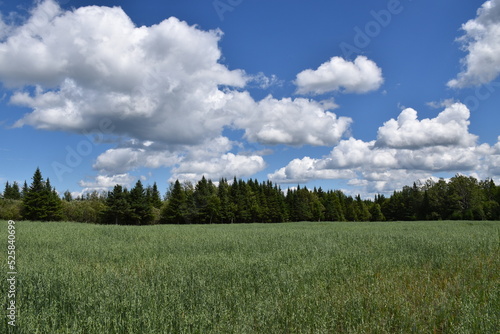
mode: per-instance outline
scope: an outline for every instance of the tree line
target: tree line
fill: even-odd
[[[21,187],[15,182],[6,184],[0,200],[0,219],[52,221],[69,221],[106,224],[133,225],[180,224],[272,223],[295,221],[387,221],[414,220],[500,220],[500,188],[491,179],[480,181],[473,177],[457,175],[448,180],[428,180],[393,192],[392,196],[376,195],[373,200],[347,195],[339,190],[324,191],[321,187],[312,189],[298,186],[283,192],[279,185],[266,181],[234,179],[230,182],[223,178],[216,184],[204,177],[195,184],[177,181],[171,184],[163,198],[156,184],[145,187],[140,180],[130,190],[118,184],[111,191],[99,193],[95,192],[74,199],[67,190],[61,197],[48,179],[44,180],[38,168],[34,174],[30,186],[26,183]]]

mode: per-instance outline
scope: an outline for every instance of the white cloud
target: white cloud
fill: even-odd
[[[352,119],[347,117],[338,117],[333,113],[324,109],[333,105],[325,104],[307,99],[299,98],[294,99],[284,98],[279,100],[269,96],[258,102],[253,101],[248,94],[240,94],[227,106],[236,110],[240,109],[239,113],[244,114],[246,110],[253,110],[241,118],[236,119],[234,123],[236,127],[245,129],[245,138],[249,141],[272,145],[281,144],[299,146],[308,144],[320,146],[336,144],[348,132]]]
[[[145,145],[125,144],[102,153],[94,163],[94,168],[107,175],[120,174],[143,167],[153,168],[168,167],[178,174],[187,173],[200,174],[200,165],[206,167],[215,176],[217,170],[223,175],[245,175],[262,169],[265,164],[261,156],[256,154],[236,155],[229,153],[233,145],[222,134],[224,128],[244,129],[247,140],[263,144],[310,145],[335,145],[348,131],[352,119],[338,116],[327,110],[336,107],[332,101],[325,103],[302,99],[274,99],[270,97],[257,102],[243,89],[253,83],[264,89],[281,83],[276,76],[268,77],[261,73],[251,76],[240,70],[231,70],[220,63],[222,56],[219,44],[222,34],[219,30],[205,31],[172,17],[152,26],[137,27],[121,8],[92,6],[78,8],[70,11],[63,10],[52,0],[38,2],[30,17],[22,25],[9,27],[0,41],[0,81],[14,91],[9,102],[16,105],[28,107],[32,110],[14,124],[19,128],[26,125],[41,129],[81,133],[97,129],[104,119],[109,125],[107,135],[139,142]],[[225,169],[215,164],[228,164]]]
[[[327,62],[322,64],[318,69],[314,70],[309,69],[301,72],[296,76],[297,93],[302,94],[321,94],[329,92],[343,90],[347,93],[364,93],[378,89],[383,83],[382,71],[375,63],[364,56],[359,56],[352,62],[347,61],[340,57],[333,57]]]
[[[469,120],[470,113],[468,109],[464,104],[458,103],[454,103],[441,112],[436,118],[428,119],[418,120],[416,110],[409,108],[403,110],[396,120],[392,119],[386,122],[383,126],[378,129],[377,141],[376,145],[381,147],[402,148],[415,149],[425,147],[441,145],[446,146],[459,146],[468,147],[474,145],[478,137],[468,132]]]
[[[264,160],[261,156],[255,155],[236,155],[232,153],[227,153],[219,157],[215,157],[208,160],[185,161],[180,163],[178,167],[176,167],[172,170],[173,174],[171,178],[171,181],[178,179],[181,180],[198,181],[203,176],[209,179],[217,180],[222,177],[228,178],[237,177],[243,177],[250,176],[263,170],[266,165]]]
[[[83,129],[94,128],[103,117],[109,118],[115,126],[115,133],[143,140],[152,140],[166,143],[189,144],[201,142],[207,138],[218,136],[224,126],[232,121],[220,108],[224,106],[226,95],[217,85],[244,87],[246,80],[244,72],[239,70],[232,71],[218,63],[221,55],[218,45],[221,35],[220,31],[204,31],[172,17],[152,27],[136,27],[122,9],[96,6],[83,7],[70,11],[63,11],[51,0],[38,4],[31,17],[24,25],[15,28],[0,46],[0,80],[9,87],[37,86],[35,92],[19,91],[12,96],[11,103],[31,107],[33,111],[17,122],[16,126],[31,125],[41,129],[79,132]]]
[[[329,156],[322,160],[322,162],[317,164],[319,167],[327,169],[348,169],[357,168],[365,166],[370,166],[373,168],[394,168],[397,166],[397,162],[395,158],[395,150],[383,150],[375,148],[375,141],[366,142],[352,138],[348,138],[350,139],[341,141],[331,152]]]
[[[387,122],[379,129],[379,139],[367,142],[353,138],[340,141],[327,156],[317,159],[306,157],[302,159],[295,159],[286,166],[268,175],[271,180],[282,183],[293,182],[304,182],[315,179],[350,179],[349,184],[363,188],[366,193],[390,192],[414,181],[428,178],[437,173],[448,172],[452,173],[461,172],[478,173],[483,178],[496,176],[500,174],[499,164],[500,160],[500,142],[493,146],[486,144],[476,145],[477,136],[468,133],[468,124],[469,110],[462,104],[453,104],[440,113],[436,118],[418,121],[416,117],[416,111],[409,109],[404,110],[398,119]]]
[[[437,146],[433,147],[427,147],[417,150],[397,150],[396,157],[399,167],[409,170],[420,170],[437,172],[442,171],[446,171],[450,172],[457,171],[470,171],[479,168],[478,162],[482,155],[477,151],[476,147],[451,147]]]
[[[359,188],[363,189],[366,194],[371,194],[371,195],[383,193],[391,193],[396,190],[415,182],[422,180],[426,180],[433,177],[429,172],[400,169],[395,169],[391,170],[369,171],[362,171],[358,173],[359,178],[352,179],[348,181],[348,184],[357,187],[359,192]]]
[[[352,171],[348,170],[341,170],[318,168],[318,164],[323,161],[318,159],[313,159],[309,157],[305,157],[302,159],[294,159],[286,166],[268,175],[269,179],[275,182],[282,183],[305,183],[313,179],[345,179],[355,177],[356,174]]]
[[[135,177],[132,176],[127,173],[119,174],[110,176],[104,175],[98,175],[94,181],[80,181],[80,186],[84,187],[88,190],[106,190],[111,188],[118,184],[126,187],[130,187],[133,182],[135,181]]]
[[[462,44],[464,50],[469,54],[461,61],[465,68],[456,78],[448,82],[448,87],[462,88],[468,86],[485,84],[494,80],[500,73],[500,0],[491,0],[485,2],[478,11],[475,19],[470,20],[461,27],[465,33],[462,37],[458,39]]]
[[[271,87],[275,86],[279,87],[283,85],[284,81],[279,79],[276,75],[266,76],[264,73],[260,72],[256,75],[250,76],[248,78],[248,82],[250,86],[255,86],[261,89],[267,89]]]
[[[115,173],[122,173],[142,167],[152,168],[167,167],[172,166],[180,161],[180,157],[167,151],[162,151],[148,150],[144,148],[134,148],[126,147],[124,148],[109,149],[100,155],[93,166],[93,168],[102,172]]]

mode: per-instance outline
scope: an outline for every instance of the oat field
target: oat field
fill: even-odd
[[[17,327],[9,326],[4,315],[1,333],[61,333],[389,333],[499,333],[500,326],[500,222],[444,221],[440,222],[322,223],[303,222],[280,224],[191,225],[185,226],[170,225],[143,227],[94,225],[64,222],[52,223],[16,222],[16,256],[18,273],[16,291]],[[0,226],[2,269],[7,274],[7,221],[1,221]],[[4,278],[0,293],[6,306],[8,284]]]

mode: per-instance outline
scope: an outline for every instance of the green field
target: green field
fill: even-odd
[[[17,222],[16,229],[18,277],[16,298],[19,309],[16,333],[121,333],[500,333],[500,222],[455,222],[320,223],[255,224],[241,225],[211,225],[131,227],[65,223]],[[0,223],[2,269],[7,273],[7,221]],[[1,285],[2,299],[7,302],[7,284],[4,278]],[[7,327],[5,319],[1,333]]]

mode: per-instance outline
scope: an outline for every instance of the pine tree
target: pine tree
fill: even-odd
[[[356,202],[358,210],[358,219],[361,221],[370,221],[371,217],[371,215],[368,208],[366,204],[361,198],[359,194],[358,194],[356,198]]]
[[[61,200],[58,195],[56,190],[51,185],[48,177],[45,184],[44,196],[43,194],[45,204],[46,220],[51,221],[56,221],[61,220],[62,216],[62,207]]]
[[[3,194],[3,198],[6,199],[17,200],[21,199],[21,195],[18,183],[16,182],[14,182],[11,186],[7,180],[5,187],[4,193]]]
[[[66,190],[64,193],[63,197],[65,201],[70,202],[73,200],[72,196],[69,190]]]
[[[220,203],[219,218],[221,223],[228,223],[230,218],[230,211],[231,209],[229,199],[229,187],[228,183],[226,179],[222,179],[219,181],[219,185],[217,191],[217,195],[219,199]]]
[[[24,197],[23,204],[23,215],[24,219],[31,220],[42,220],[45,216],[42,196],[43,196],[44,187],[42,175],[38,167],[33,176],[32,180],[33,180],[27,192]]]
[[[149,225],[153,220],[152,206],[150,204],[147,199],[145,190],[140,180],[138,180],[135,186],[131,190],[129,194],[130,214],[130,220],[131,224],[136,225]]]
[[[156,182],[155,181],[151,190],[151,202],[152,206],[158,209],[159,209],[162,207],[163,203],[161,199],[161,195],[159,190],[158,189]]]
[[[374,203],[370,210],[371,218],[372,221],[384,221],[385,219],[385,218],[381,210],[381,208],[380,204],[376,203]]]
[[[184,224],[188,221],[186,220],[187,210],[187,200],[185,191],[180,184],[179,180],[176,180],[169,193],[166,204],[163,209],[161,215],[160,222],[164,224]]]
[[[128,200],[128,194],[127,190],[120,185],[115,185],[112,191],[108,192],[108,195],[106,201],[106,209],[103,213],[102,223],[107,224],[119,224],[121,225],[129,223],[129,218],[131,213],[131,209]]]
[[[7,181],[5,185],[5,187],[3,193],[0,194],[0,198],[2,198],[7,199],[5,198],[6,194],[8,195],[10,191],[10,185],[8,181]]]
[[[33,181],[23,197],[23,218],[29,220],[38,220],[42,221],[57,220],[61,220],[61,203],[56,191],[50,186],[50,181],[44,182],[40,169],[37,168],[33,176]]]
[[[193,195],[194,200],[196,209],[196,222],[202,224],[208,223],[210,219],[210,215],[208,205],[212,192],[211,187],[211,181],[209,185],[209,183],[203,175],[202,178],[196,185]]]
[[[29,189],[26,181],[24,181],[23,187],[21,193],[21,198],[24,198],[27,193],[28,193]]]

